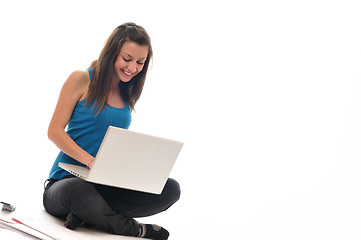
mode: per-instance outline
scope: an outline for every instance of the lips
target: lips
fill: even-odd
[[[130,73],[122,69],[123,73],[124,73],[128,76],[131,76],[133,74],[131,73]]]

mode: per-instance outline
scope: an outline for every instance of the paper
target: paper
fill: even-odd
[[[0,236],[6,235],[8,238],[11,234],[11,236],[15,237],[15,235],[19,237],[22,236],[27,237],[24,239],[50,240],[55,240],[55,238],[50,238],[47,236],[37,231],[36,230],[24,225],[13,221],[8,219],[0,219],[0,227],[2,228],[2,232]]]

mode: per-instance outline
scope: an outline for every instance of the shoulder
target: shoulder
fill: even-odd
[[[66,81],[66,84],[70,85],[74,88],[79,90],[82,89],[87,89],[90,83],[90,79],[88,71],[76,70],[71,73]]]
[[[80,85],[84,85],[88,86],[90,82],[90,79],[88,71],[76,70],[72,72],[68,78],[67,82],[69,82],[73,84]]]
[[[85,95],[88,89],[90,83],[90,79],[88,71],[76,70],[71,73],[66,81],[63,86],[63,90],[69,94],[77,96],[81,98]]]

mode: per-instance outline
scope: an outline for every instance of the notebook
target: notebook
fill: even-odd
[[[110,126],[107,131],[96,156],[91,170],[85,167],[64,163],[59,163],[59,166],[74,175],[87,181],[110,186],[157,194],[161,193],[179,154],[183,146],[182,142],[167,139]]]

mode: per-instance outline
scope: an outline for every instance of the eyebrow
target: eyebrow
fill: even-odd
[[[132,58],[133,58],[133,56],[127,53],[123,53],[125,54]],[[148,57],[143,57],[145,58],[140,58],[137,60],[143,60],[147,58]]]

